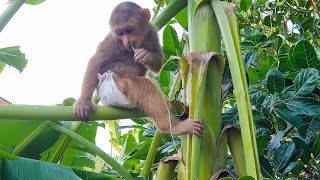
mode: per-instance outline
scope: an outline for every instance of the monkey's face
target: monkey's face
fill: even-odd
[[[125,47],[130,48],[128,49],[135,48],[133,49],[139,48],[143,40],[144,40],[145,32],[140,30],[141,29],[136,26],[132,25],[127,25],[129,26],[122,27],[118,27],[114,29],[114,34],[121,40]]]

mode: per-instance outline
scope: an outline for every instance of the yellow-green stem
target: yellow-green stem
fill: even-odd
[[[48,125],[46,121],[45,123],[44,123],[40,126],[25,139],[24,140],[24,141],[17,146],[12,153],[14,155],[18,155],[35,139],[47,128],[48,128]]]
[[[85,146],[91,154],[96,154],[102,158],[104,160],[120,174],[124,179],[129,180],[134,180],[134,179],[130,173],[122,166],[116,161],[102,150],[89,141],[78,134],[74,132],[73,132],[66,128],[53,122],[48,122],[49,126],[55,130],[60,132],[68,136],[77,141],[81,144]]]
[[[51,163],[58,163],[61,158],[63,155],[63,154],[68,147],[72,140],[73,139],[67,136],[65,136],[62,141],[62,142],[59,146],[52,159],[51,158]],[[78,131],[81,127],[83,123],[84,122],[75,122],[70,129],[70,131],[74,132],[78,132]]]

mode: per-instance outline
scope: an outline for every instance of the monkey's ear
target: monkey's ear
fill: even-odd
[[[142,16],[148,20],[150,20],[151,16],[151,14],[149,10],[150,9],[144,8],[140,10],[142,11],[141,12]]]

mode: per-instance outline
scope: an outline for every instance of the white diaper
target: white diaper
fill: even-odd
[[[118,89],[114,81],[113,75],[114,73],[110,71],[108,71],[103,74],[104,75],[98,74],[98,77],[99,83],[97,87],[97,94],[99,98],[99,99],[103,105],[120,107],[129,108],[131,108],[127,99]]]

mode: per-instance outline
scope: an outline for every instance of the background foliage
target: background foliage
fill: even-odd
[[[229,1],[238,4],[237,13],[242,53],[246,71],[256,129],[256,136],[260,159],[261,169],[264,177],[275,178],[301,177],[308,179],[320,179],[320,80],[319,76],[320,66],[320,36],[319,32],[320,20],[320,3],[314,0],[280,0],[276,1],[260,0],[242,0],[238,2]],[[155,129],[146,119],[132,119],[136,125],[128,126],[120,126],[117,121],[110,121],[103,123],[91,123],[84,125],[78,133],[90,141],[95,142],[96,131],[98,126],[110,129],[111,141],[114,150],[118,153],[117,161],[134,175],[138,177],[144,164]],[[158,82],[164,93],[169,93],[179,68],[179,58],[182,54],[186,41],[185,35],[181,39],[175,29],[177,24],[181,26],[178,32],[182,29],[187,30],[188,25],[186,8],[165,27],[162,35],[163,49],[166,57],[164,66],[158,76],[150,75],[154,81]],[[64,156],[61,164],[120,177],[116,172],[93,154],[89,154],[84,147],[72,141]],[[1,121],[0,132],[0,149],[9,152],[22,141],[21,137],[27,136],[30,132],[39,126],[42,122],[24,124]],[[37,144],[31,144],[24,152],[22,156],[46,161],[50,159],[62,138],[59,133],[48,131],[43,134]],[[239,125],[239,120],[229,72],[227,66],[225,72],[223,89],[224,95],[223,124]],[[0,49],[0,72],[5,68],[5,64],[12,66],[21,71],[25,68],[27,61],[17,46]],[[162,139],[157,152],[153,170],[157,169],[157,164],[162,157],[175,154],[180,146],[180,139],[165,135]],[[181,100],[180,84],[175,91],[175,99]],[[18,135],[15,137],[5,137],[13,128]],[[229,160],[228,168],[233,169],[233,161]],[[170,1],[166,0],[162,7],[167,7]],[[71,125],[66,122],[60,122],[69,128]],[[39,3],[43,1],[30,1],[31,4]],[[73,103],[69,98],[64,104]],[[48,136],[52,137],[44,140]]]

